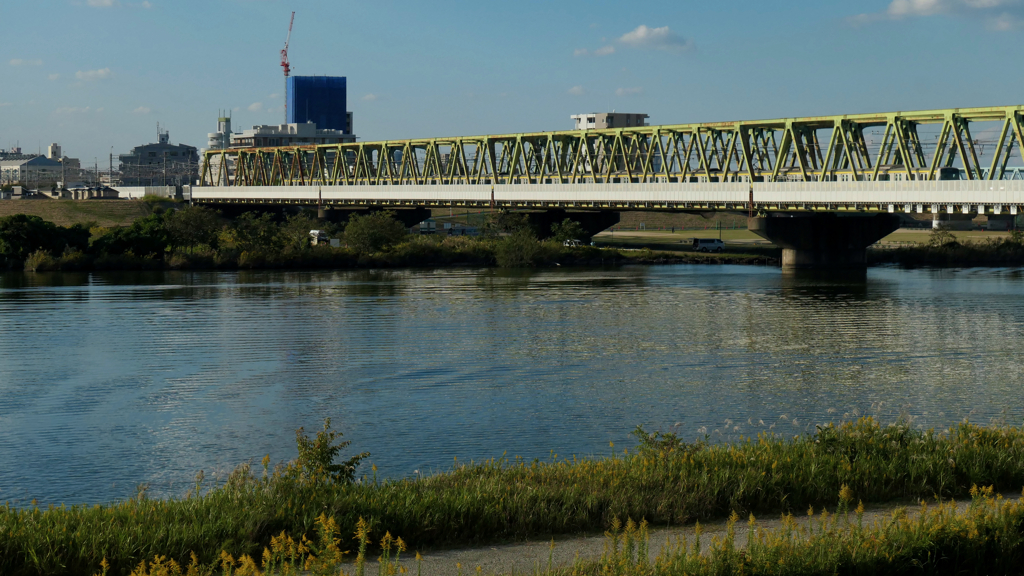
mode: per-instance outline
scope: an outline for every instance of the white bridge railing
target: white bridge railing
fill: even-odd
[[[332,206],[452,206],[544,208],[613,209],[804,211],[925,212],[1015,214],[1024,209],[1024,181],[999,180],[993,181],[831,182],[813,183],[719,183],[569,184],[458,185],[239,186],[197,186],[192,188],[192,201],[202,203],[300,204]]]

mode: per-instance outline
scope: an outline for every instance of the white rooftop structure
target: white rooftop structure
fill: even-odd
[[[618,128],[642,126],[649,125],[645,122],[650,116],[646,114],[636,113],[618,113],[613,111],[609,113],[592,113],[572,115],[571,117],[575,122],[574,130]]]
[[[329,129],[324,130],[318,129],[316,124],[311,122],[297,124],[259,125],[244,131],[230,134],[230,148],[297,146],[343,143],[356,141],[356,136],[339,130]],[[210,134],[211,150],[214,139],[215,134]]]

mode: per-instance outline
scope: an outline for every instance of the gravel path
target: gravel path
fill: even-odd
[[[478,566],[483,574],[533,574],[537,568],[547,569],[550,557],[553,567],[572,565],[576,558],[598,560],[604,551],[605,540],[604,534],[556,539],[553,551],[550,540],[460,549],[439,550],[423,552],[422,576],[475,576]],[[661,550],[667,541],[684,536],[691,540],[695,532],[693,524],[677,528],[650,529],[650,555],[652,560]],[[919,511],[916,502],[907,501],[866,507],[863,519],[866,526],[889,517],[899,507],[906,507],[909,515],[914,516]],[[706,550],[715,536],[722,538],[726,535],[726,521],[702,524],[702,548]],[[735,526],[735,542],[739,548],[745,547],[749,527],[743,518]],[[783,526],[779,518],[757,519],[757,527],[761,529],[775,529]],[[413,552],[407,561],[402,562],[412,575],[418,574]],[[805,514],[794,518],[798,524],[804,524],[809,520]],[[1020,493],[1003,493],[1004,498],[1013,499],[1020,497]],[[970,501],[957,502],[958,511],[966,509]]]

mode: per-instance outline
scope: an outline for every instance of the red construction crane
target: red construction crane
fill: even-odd
[[[288,33],[284,47],[281,51],[281,62],[280,64],[284,71],[285,83],[284,101],[285,121],[287,124],[287,102],[288,98],[287,79],[290,74],[290,64],[288,58],[288,51],[295,13],[294,10],[291,15],[291,19],[289,25]]]

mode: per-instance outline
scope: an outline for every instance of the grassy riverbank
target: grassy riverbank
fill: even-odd
[[[724,446],[682,442],[673,436],[645,435],[639,449],[610,458],[543,462],[513,459],[458,466],[446,473],[420,478],[378,481],[371,476],[356,484],[317,476],[325,458],[311,458],[275,470],[240,467],[224,485],[206,489],[200,483],[185,497],[158,501],[141,496],[118,504],[41,509],[0,508],[0,574],[92,574],[106,557],[113,574],[125,574],[141,561],[161,554],[187,564],[192,552],[203,565],[215,565],[223,550],[237,558],[244,553],[258,558],[277,533],[313,537],[320,514],[333,518],[340,534],[352,534],[361,518],[367,520],[375,542],[387,531],[401,536],[411,549],[503,541],[605,530],[615,517],[643,519],[657,526],[728,517],[730,513],[762,515],[838,506],[840,488],[847,485],[850,499],[880,503],[896,498],[963,497],[975,485],[992,485],[998,490],[1019,490],[1024,484],[1024,430],[962,424],[940,433],[916,430],[902,424],[883,426],[867,418],[857,422],[819,428],[814,434],[787,439],[765,435]]]
[[[895,508],[889,517],[866,522],[862,503],[854,508],[851,493],[842,487],[839,505],[834,511],[809,509],[806,516],[784,515],[778,527],[765,529],[752,513],[742,525],[738,514],[731,515],[722,534],[707,536],[698,523],[691,534],[661,543],[652,541],[647,522],[614,519],[604,538],[604,551],[599,558],[577,558],[570,565],[554,565],[555,541],[551,541],[545,569],[539,558],[527,571],[537,576],[654,576],[855,574],[888,575],[918,574],[1019,574],[1024,558],[1024,502],[1019,498],[1006,500],[990,487],[972,488],[969,506],[950,501],[931,506],[923,500],[917,509]],[[423,559],[418,553],[412,558],[404,541],[387,533],[380,539],[381,552],[375,562],[365,554],[371,537],[364,522],[357,527],[354,538],[358,553],[347,559],[337,543],[345,541],[332,517],[319,516],[314,539],[297,541],[284,533],[276,537],[260,557],[221,555],[219,569],[202,565],[194,557],[187,568],[163,556],[138,566],[132,576],[180,576],[210,574],[229,576],[283,576],[296,574],[305,569],[313,574],[338,576],[372,574],[473,574],[473,565],[439,566]],[[478,564],[475,573],[484,573]]]
[[[898,246],[900,247],[869,250],[867,255],[869,264],[894,264],[907,267],[922,266],[945,267],[967,267],[990,266],[994,267],[1015,266],[1024,266],[1024,233],[1018,231],[1002,236],[973,240],[954,235],[948,231],[939,229],[929,234],[927,242]]]
[[[158,204],[141,200],[24,200],[0,201],[0,218],[21,214],[36,216],[60,226],[68,227],[78,224],[88,227],[93,226],[110,227],[129,226],[136,220],[150,215]]]

